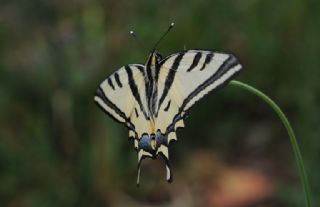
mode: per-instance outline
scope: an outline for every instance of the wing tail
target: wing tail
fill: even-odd
[[[162,157],[165,163],[166,167],[166,179],[170,184],[172,181],[172,175],[171,166],[170,162],[169,157],[168,147],[164,145],[161,145],[158,149],[157,153]]]
[[[144,159],[148,157],[152,157],[151,158],[154,156],[150,153],[145,151],[146,150],[140,149],[138,152],[138,164],[137,169],[138,167],[137,178],[137,186],[139,187],[140,182],[140,178],[141,164]]]

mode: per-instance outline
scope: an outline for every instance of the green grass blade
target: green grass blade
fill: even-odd
[[[280,108],[275,102],[262,92],[255,88],[247,84],[243,83],[242,82],[234,80],[230,82],[230,85],[236,86],[246,90],[256,95],[265,101],[278,115],[285,127],[287,131],[290,138],[290,141],[294,152],[295,158],[296,163],[298,168],[299,174],[302,184],[305,198],[305,202],[307,207],[311,207],[311,198],[308,180],[304,165],[304,164],[299,146],[296,137],[292,128],[287,118],[283,112]]]

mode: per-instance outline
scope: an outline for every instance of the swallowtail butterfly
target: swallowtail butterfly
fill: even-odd
[[[172,182],[172,176],[168,149],[170,143],[177,140],[176,133],[177,128],[184,128],[184,121],[187,113],[196,102],[225,85],[238,74],[242,67],[236,57],[230,54],[206,50],[188,50],[176,53],[163,59],[159,52],[153,49],[145,64],[129,64],[122,67],[105,79],[97,88],[94,100],[101,109],[117,121],[124,124],[129,130],[129,138],[134,139],[134,147],[138,154],[138,169],[137,184],[139,184],[140,170],[141,163],[144,158],[151,158],[155,159],[159,156],[164,159],[166,166],[166,177],[167,181]],[[172,23],[168,30],[160,39],[157,43],[166,35],[173,26]]]

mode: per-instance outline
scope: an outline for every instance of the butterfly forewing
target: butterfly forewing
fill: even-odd
[[[158,106],[158,122],[159,126],[162,130],[166,129],[168,135],[173,130],[180,126],[183,126],[183,119],[186,112],[199,100],[209,93],[225,84],[240,71],[241,66],[237,60],[233,55],[209,51],[193,50],[192,50],[171,55],[160,63],[160,69],[158,85],[158,94],[161,94],[157,104]],[[176,138],[175,134],[170,136],[169,137],[169,141]]]
[[[144,66],[137,64],[131,64],[133,65],[128,65],[121,68],[111,75],[100,84],[97,90],[96,94],[94,98],[95,102],[106,112],[112,117],[118,121],[125,124],[129,129],[129,137],[137,138],[148,129],[148,122],[149,116],[147,108],[145,92],[144,71]]]

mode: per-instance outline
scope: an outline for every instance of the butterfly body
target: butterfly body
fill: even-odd
[[[132,64],[124,66],[111,75],[100,84],[96,92],[94,100],[102,110],[118,121],[126,125],[129,130],[129,137],[134,140],[134,146],[138,153],[138,176],[137,183],[139,183],[140,166],[143,159],[149,157],[153,159],[160,155],[165,161],[167,173],[166,177],[168,181],[172,181],[171,169],[169,159],[169,152],[168,148],[170,143],[177,140],[176,133],[177,128],[184,127],[184,121],[187,113],[194,104],[211,92],[228,83],[242,68],[239,62],[233,55],[224,53],[202,50],[191,50],[185,51],[171,55],[163,59],[159,52],[153,50],[150,55],[145,65],[137,64]]]

